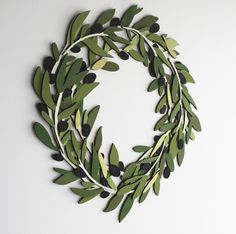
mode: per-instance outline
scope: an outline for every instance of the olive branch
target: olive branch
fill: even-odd
[[[73,18],[68,29],[65,46],[60,52],[55,42],[51,44],[52,55],[44,59],[43,68],[39,67],[35,70],[33,82],[34,89],[40,100],[37,107],[41,116],[49,126],[51,133],[41,124],[37,122],[33,125],[36,136],[43,143],[56,152],[52,157],[55,161],[65,161],[72,169],[68,170],[57,168],[53,168],[59,175],[53,182],[62,186],[76,181],[80,181],[80,186],[72,188],[72,192],[80,197],[79,204],[84,203],[98,196],[105,198],[112,194],[104,211],[109,212],[121,205],[119,216],[119,221],[123,220],[132,208],[134,202],[137,198],[140,203],[144,201],[152,188],[155,194],[159,194],[161,177],[168,178],[175,168],[175,159],[180,167],[184,157],[185,144],[194,139],[193,130],[201,132],[201,125],[192,107],[196,109],[196,105],[186,86],[187,83],[195,83],[187,67],[182,63],[175,60],[179,53],[174,49],[178,44],[174,39],[169,37],[165,34],[161,35],[156,34],[161,26],[155,22],[159,19],[152,15],[145,16],[132,25],[133,18],[142,10],[136,4],[127,9],[121,18],[114,18],[115,8],[104,11],[92,25],[83,24],[90,11],[80,13]],[[154,129],[157,133],[152,146],[137,145],[132,149],[140,155],[138,159],[126,166],[120,161],[118,151],[115,145],[111,144],[107,157],[101,150],[102,142],[102,127],[97,128],[94,140],[89,139],[99,111],[99,105],[90,110],[85,109],[83,100],[100,84],[96,81],[96,75],[93,71],[101,69],[113,72],[119,70],[119,65],[111,61],[111,52],[118,55],[122,59],[126,60],[131,57],[146,66],[153,79],[147,88],[148,92],[157,92],[160,98],[154,111],[162,115],[155,125]],[[78,56],[83,50],[88,52],[87,60]],[[113,177],[120,177],[120,182],[116,184]]]

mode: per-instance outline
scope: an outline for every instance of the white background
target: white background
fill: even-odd
[[[118,0],[85,1],[75,0],[20,0],[0,0],[0,65],[0,80],[1,119],[0,136],[1,144],[0,166],[0,234],[52,234],[79,233],[88,234],[92,233],[115,234],[121,233],[200,234],[236,234],[235,222],[236,198],[235,181],[236,177],[235,132],[235,115],[236,85],[235,68],[236,40],[236,0],[162,0],[142,0],[138,1]],[[60,165],[50,159],[50,151],[34,137],[31,127],[33,121],[40,120],[34,106],[37,99],[31,87],[31,77],[33,69],[49,51],[49,42],[56,41],[61,47],[67,25],[71,17],[76,12],[91,9],[90,23],[103,9],[116,7],[118,17],[129,6],[136,2],[144,8],[143,15],[149,13],[160,17],[161,33],[167,33],[178,40],[180,44],[181,60],[187,64],[196,80],[197,85],[189,85],[191,93],[197,102],[199,109],[197,113],[201,119],[203,132],[196,135],[196,141],[188,145],[183,165],[174,172],[169,180],[162,180],[161,194],[158,198],[151,193],[148,198],[142,205],[136,204],[126,219],[120,225],[117,221],[117,212],[105,214],[101,211],[107,202],[99,198],[80,206],[76,203],[77,199],[66,186],[58,186],[51,182],[56,176],[51,167]],[[119,61],[121,69],[118,73],[99,73],[100,86],[87,101],[91,104],[101,104],[102,108],[97,123],[102,125],[105,138],[105,148],[114,141],[119,149],[122,159],[126,162],[131,162],[138,156],[130,150],[134,144],[150,144],[154,135],[152,128],[157,118],[153,111],[158,96],[145,92],[150,79],[145,68],[132,60],[128,62]]]

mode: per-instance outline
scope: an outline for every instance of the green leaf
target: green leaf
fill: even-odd
[[[174,128],[175,127],[175,123],[167,123],[165,124],[164,124],[158,129],[162,132],[166,132]]]
[[[103,178],[107,178],[108,173],[108,169],[105,161],[102,154],[99,152],[98,157],[99,157],[99,161],[103,176],[105,177]]]
[[[113,17],[115,13],[115,9],[109,9],[105,11],[98,17],[99,18],[95,21],[97,22],[95,23],[104,24],[111,20]]]
[[[100,127],[97,132],[96,134],[94,143],[95,147],[96,150],[99,151],[102,144],[102,127]]]
[[[181,71],[182,70],[187,71],[185,72],[189,72],[188,68],[183,64],[180,62],[175,62],[175,65],[176,69]]]
[[[108,46],[109,44],[109,47],[118,53],[119,52],[119,48],[114,44],[112,40],[107,37],[103,37],[103,39],[107,44]]]
[[[175,171],[174,170],[174,163],[173,158],[171,154],[166,154],[166,163],[171,172]]]
[[[135,199],[139,196],[140,196],[145,186],[148,179],[148,176],[146,175],[144,175],[140,181],[136,189],[135,190],[134,194],[133,195],[133,199]]]
[[[54,127],[54,122],[53,121],[46,112],[42,111],[41,114],[41,115],[46,122],[52,127]]]
[[[63,91],[64,87],[64,85],[66,74],[66,60],[64,56],[64,59],[63,59],[57,72],[56,81],[56,86],[59,93]]]
[[[61,175],[53,181],[55,183],[59,185],[65,185],[75,181],[79,179],[74,173],[75,172],[70,171]]]
[[[33,126],[34,131],[38,139],[44,144],[53,150],[57,151],[57,147],[53,145],[51,138],[48,133],[46,129],[41,124],[37,122],[35,122]]]
[[[42,88],[42,96],[43,100],[48,107],[52,110],[55,110],[55,104],[52,97],[50,89],[49,78],[50,80],[48,71],[47,70],[44,74]]]
[[[196,110],[197,108],[196,104],[191,96],[188,91],[186,87],[182,89],[183,94],[189,102],[193,105]]]
[[[81,162],[84,164],[86,156],[87,148],[87,140],[85,139],[82,144],[81,154],[80,159],[81,157]]]
[[[81,197],[93,197],[95,194],[95,196],[99,194],[102,190],[101,188],[97,189],[89,189],[75,188],[71,188],[71,191],[77,195]]]
[[[192,83],[196,83],[195,82],[192,76],[186,71],[183,70],[179,72],[182,73],[184,76],[186,80],[186,82]]]
[[[119,70],[119,65],[113,62],[111,62],[107,61],[106,64],[101,68],[104,70],[114,72]]]
[[[78,129],[81,123],[81,117],[80,110],[78,109],[75,116],[75,125],[76,129]]]
[[[121,26],[126,27],[130,25],[135,15],[139,13],[142,9],[143,8],[138,8],[137,5],[132,5],[131,7],[126,10],[121,19]]]
[[[77,140],[73,131],[71,131],[71,138],[73,147],[76,154],[78,158],[80,157],[81,153],[81,145]]]
[[[168,115],[164,115],[161,119],[159,119],[154,128],[155,131],[160,129],[161,126],[165,124],[164,123],[168,120]]]
[[[158,17],[156,17],[152,15],[149,15],[145,16],[140,20],[133,25],[134,28],[139,29],[146,27],[149,27],[158,20]]]
[[[51,44],[51,46],[52,54],[56,62],[59,58],[60,54],[60,53],[58,49],[57,45],[55,42]]]
[[[167,96],[163,95],[157,104],[155,109],[155,113],[156,113],[160,112],[161,108],[165,105],[166,101],[166,97]]]
[[[184,158],[184,148],[178,152],[177,159],[178,166],[181,166]]]
[[[95,88],[96,88],[99,83],[95,82],[96,83],[85,84],[81,85],[78,89],[75,95],[74,96],[74,100],[77,102],[81,101],[83,99]]]
[[[179,86],[178,77],[175,75],[173,78],[171,90],[171,93],[173,101],[176,102],[178,98],[177,94],[178,96]]]
[[[83,42],[89,49],[90,50],[95,54],[102,57],[112,57],[111,55],[106,52],[106,51],[99,47],[97,43],[94,40],[88,39],[84,40]]]
[[[176,156],[179,150],[177,146],[177,140],[178,132],[176,132],[174,136],[171,138],[170,143],[170,153],[174,158]]]
[[[134,147],[133,146],[133,151],[138,153],[142,153],[145,152],[151,148],[149,146],[139,145]]]
[[[117,195],[120,195],[118,196],[126,194],[133,190],[137,185],[139,182],[139,181],[134,182],[136,183],[125,185],[118,190]]]
[[[141,203],[146,199],[148,194],[150,190],[151,189],[147,190],[144,194],[143,192],[139,199],[139,203]]]
[[[58,116],[58,121],[59,121],[63,119],[67,119],[66,118],[70,117],[70,115],[72,115],[74,113],[77,106],[77,103],[75,103],[75,104],[61,112]]]
[[[135,50],[132,49],[128,51],[128,52],[132,58],[139,62],[144,62],[144,58],[143,57],[140,53]]]
[[[184,95],[183,97],[182,95],[182,100],[184,108],[188,111],[187,112],[191,114],[192,116],[192,112],[193,113],[189,102]]]
[[[41,98],[41,94],[43,79],[43,73],[40,67],[36,67],[38,68],[35,71],[33,81],[33,86],[35,91],[39,98]]]
[[[92,129],[92,128],[94,124],[100,108],[100,106],[98,105],[94,107],[88,114],[88,118],[87,122],[89,125],[91,129]]]
[[[145,42],[143,38],[144,37],[141,37],[139,43],[139,47],[141,54],[144,59],[143,65],[144,64],[146,66],[148,66],[148,56],[145,46]]]
[[[143,191],[143,193],[147,192],[153,185],[158,177],[158,172],[156,175],[152,177],[152,178],[148,183]]]
[[[93,70],[97,70],[101,69],[106,65],[107,61],[108,60],[103,59],[99,59],[101,60],[96,61],[91,68]]]
[[[119,215],[119,222],[121,222],[127,215],[131,209],[133,205],[134,201],[132,197],[132,194],[129,194],[126,198],[121,208]]]
[[[178,102],[174,107],[171,112],[170,118],[170,122],[171,121],[175,118],[177,114],[180,109],[180,103]]]
[[[153,186],[154,193],[158,196],[160,191],[160,181],[159,177],[158,177]]]
[[[162,51],[158,48],[155,48],[155,50],[158,56],[167,67],[170,67],[170,63],[169,62]]]
[[[133,174],[136,168],[136,163],[132,163],[128,165],[125,169],[124,173],[122,177],[122,180],[124,180],[131,177]]]
[[[92,156],[91,167],[92,165],[91,172],[91,176],[97,181],[99,181],[99,164],[98,153],[96,149],[95,148],[94,144],[92,142]]]
[[[193,129],[199,132],[202,130],[201,127],[200,121],[199,120],[197,116],[196,116],[193,112],[189,118],[190,121],[192,125]]]
[[[119,162],[119,155],[115,145],[113,144],[112,144],[110,149],[109,156],[109,163],[110,165],[114,165],[118,166]]]
[[[156,43],[162,47],[162,48],[166,48],[166,46],[165,42],[162,37],[156,34],[151,34],[146,37],[151,41]]]
[[[149,92],[155,91],[158,87],[158,84],[157,79],[154,79],[149,85],[147,91],[148,89],[148,93]]]
[[[76,39],[79,32],[84,21],[87,17],[90,12],[91,11],[86,11],[84,12],[83,12],[77,15],[74,20],[71,26],[70,39],[70,44],[72,44],[75,40]]]
[[[105,212],[109,212],[117,208],[118,206],[121,202],[124,196],[122,196],[114,195],[109,201],[106,207],[103,211]]]

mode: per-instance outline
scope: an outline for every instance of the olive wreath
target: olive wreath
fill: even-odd
[[[56,152],[52,157],[55,161],[64,161],[70,165],[70,170],[54,168],[58,175],[54,183],[64,185],[79,180],[79,187],[71,188],[72,192],[80,197],[78,203],[84,203],[98,196],[105,198],[112,194],[104,211],[109,212],[121,205],[119,216],[121,222],[131,209],[135,199],[143,203],[152,187],[155,194],[159,194],[161,177],[168,178],[175,167],[174,159],[181,166],[184,156],[185,144],[195,139],[193,131],[201,131],[200,123],[192,108],[196,109],[196,105],[187,88],[185,83],[195,83],[187,67],[182,63],[175,60],[179,53],[174,49],[179,43],[165,34],[161,35],[156,34],[161,26],[155,22],[159,19],[152,15],[146,15],[138,21],[130,26],[133,19],[142,9],[135,5],[131,5],[125,12],[121,18],[114,18],[115,9],[106,10],[100,15],[93,25],[84,24],[85,19],[89,15],[89,11],[83,12],[75,16],[70,23],[67,34],[65,46],[60,53],[55,42],[51,44],[52,55],[45,58],[43,62],[43,68],[39,67],[35,71],[33,79],[33,87],[41,102],[36,105],[41,116],[50,127],[50,133],[37,121],[33,126],[34,132],[41,142]],[[95,82],[96,74],[92,72],[101,69],[112,72],[118,70],[120,66],[109,60],[112,58],[111,51],[125,61],[131,57],[147,67],[150,74],[153,79],[147,88],[148,92],[156,92],[161,96],[154,110],[162,115],[155,125],[154,129],[157,133],[152,146],[137,145],[132,149],[136,152],[141,154],[139,158],[126,166],[119,160],[119,156],[116,146],[112,143],[107,158],[101,150],[102,140],[102,127],[97,129],[94,140],[87,141],[99,111],[99,105],[90,110],[84,108],[84,99],[99,83]],[[77,56],[81,50],[86,50],[88,54],[87,60]],[[121,177],[118,186],[113,177]]]

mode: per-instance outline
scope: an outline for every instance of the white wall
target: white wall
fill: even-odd
[[[236,2],[232,0],[162,0],[119,1],[103,0],[99,1],[59,0],[43,0],[39,1],[25,0],[0,0],[0,42],[1,82],[0,86],[1,116],[0,138],[1,142],[0,171],[0,234],[33,234],[97,233],[110,234],[126,233],[195,234],[235,234],[236,191],[235,186],[236,173],[235,169],[236,157],[234,148],[235,140],[235,115],[236,85],[235,70],[236,38]],[[95,18],[104,8],[116,7],[118,15],[135,1],[145,9],[143,13],[150,13],[159,16],[162,30],[178,40],[180,44],[181,60],[188,65],[198,84],[189,89],[199,105],[198,114],[202,122],[203,132],[196,135],[196,141],[188,145],[183,166],[175,171],[169,180],[163,180],[160,197],[152,195],[141,205],[136,204],[130,214],[120,225],[117,221],[117,212],[106,214],[101,211],[105,204],[105,200],[97,199],[87,204],[79,206],[75,203],[77,199],[67,188],[56,185],[51,182],[55,175],[51,168],[58,164],[50,159],[50,151],[35,138],[31,129],[31,123],[39,118],[34,107],[36,97],[31,88],[31,76],[33,67],[41,62],[42,57],[49,52],[49,42],[55,41],[61,45],[69,18],[77,11],[91,9]],[[125,162],[133,161],[136,156],[130,149],[135,144],[150,143],[154,134],[151,130],[156,119],[153,111],[156,96],[144,92],[150,79],[145,68],[130,60],[128,63],[120,62],[121,70],[115,74],[101,73],[102,84],[89,100],[89,104],[100,103],[102,107],[98,122],[103,125],[106,145],[114,141],[118,146]],[[135,83],[131,88],[126,88]],[[123,130],[128,129],[128,134]],[[121,104],[125,100],[129,100]]]

